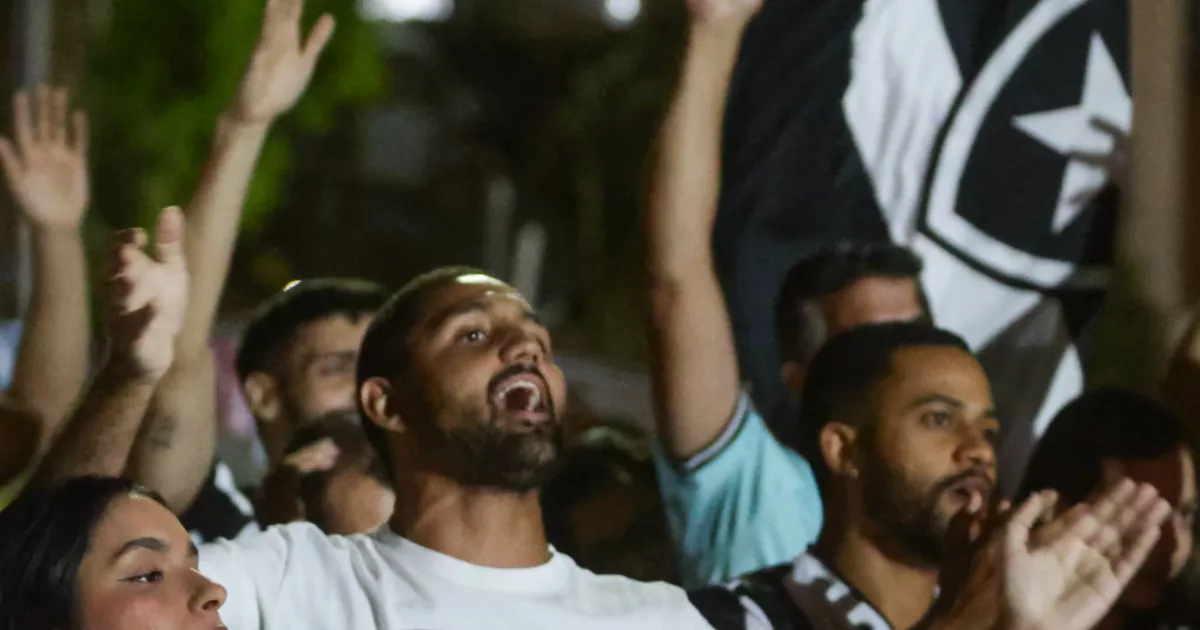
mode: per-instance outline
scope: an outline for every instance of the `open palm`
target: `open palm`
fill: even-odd
[[[15,141],[0,137],[0,159],[7,183],[15,201],[25,216],[37,226],[54,229],[73,230],[79,227],[89,202],[90,190],[87,160],[87,123],[84,113],[69,114],[67,90],[39,86],[36,91],[36,116],[30,93],[20,91],[13,98],[13,121]]]
[[[1053,510],[1056,499],[1053,493],[1041,493],[1033,497],[1015,513],[1005,532],[1004,600],[1008,615],[1018,627],[1063,630],[1087,630],[1100,621],[1138,570],[1157,541],[1162,521],[1169,515],[1170,507],[1151,486],[1138,487],[1127,481],[1109,491],[1095,503],[1078,506],[1031,534],[1031,529],[1040,518]]]
[[[303,0],[268,0],[260,37],[239,90],[233,113],[237,119],[246,122],[267,123],[293,107],[308,85],[319,57],[331,38],[335,25],[332,16],[327,14],[320,17],[306,41],[302,41],[301,22],[303,11]]]

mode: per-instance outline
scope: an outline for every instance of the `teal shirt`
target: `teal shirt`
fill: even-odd
[[[660,446],[655,447],[655,461],[668,520],[675,541],[683,587],[692,588],[724,583],[757,569],[792,562],[817,540],[824,514],[815,478],[807,460],[778,442],[744,392],[739,400],[733,418],[722,435],[709,447],[684,463],[670,461]]]

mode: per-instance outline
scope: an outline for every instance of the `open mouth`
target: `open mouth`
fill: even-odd
[[[544,381],[537,375],[533,373],[525,372],[500,381],[494,386],[491,401],[496,408],[525,419],[538,420],[548,417],[547,392]]]
[[[993,485],[985,478],[977,476],[972,476],[961,480],[953,484],[947,489],[950,495],[965,502],[971,502],[974,497],[978,496],[980,500],[980,505],[986,505],[993,491]]]

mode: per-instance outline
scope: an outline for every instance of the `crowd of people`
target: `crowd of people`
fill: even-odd
[[[11,388],[0,409],[0,630],[275,629],[586,628],[758,630],[940,629],[1109,630],[1200,627],[1200,608],[1190,592],[1198,479],[1188,434],[1174,406],[1116,387],[1089,392],[1062,409],[1030,457],[1028,471],[999,471],[997,448],[1003,425],[987,374],[963,338],[936,325],[921,287],[922,261],[911,251],[891,244],[838,242],[796,263],[780,290],[775,315],[788,403],[759,412],[739,372],[733,328],[712,258],[726,97],[742,38],[760,0],[687,0],[690,24],[677,87],[658,137],[645,219],[657,424],[653,438],[626,427],[598,426],[576,434],[565,429],[567,381],[555,362],[552,337],[531,303],[506,282],[469,267],[436,268],[392,292],[367,281],[331,278],[302,281],[263,303],[243,333],[235,365],[270,466],[259,488],[242,492],[214,450],[217,410],[210,338],[254,164],[273,123],[300,99],[335,25],[326,15],[304,36],[302,0],[266,0],[262,32],[235,100],[216,123],[210,159],[187,209],[163,209],[151,235],[137,228],[114,234],[105,272],[104,351],[93,371],[81,222],[88,204],[87,117],[70,111],[67,92],[44,87],[15,95],[13,139],[0,140],[0,159],[14,200],[33,229],[35,285]],[[1007,498],[996,483],[1000,475],[1024,475],[1018,493]],[[1177,362],[1187,365],[1193,330]]]

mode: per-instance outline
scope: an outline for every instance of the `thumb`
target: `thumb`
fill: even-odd
[[[183,244],[184,224],[184,217],[179,207],[173,206],[165,209],[159,215],[156,226],[155,241],[157,258],[161,262],[169,264],[183,264],[184,260]]]
[[[305,43],[302,54],[308,60],[309,64],[314,65],[331,38],[335,29],[335,20],[330,14],[325,14],[320,17],[314,26]]]

